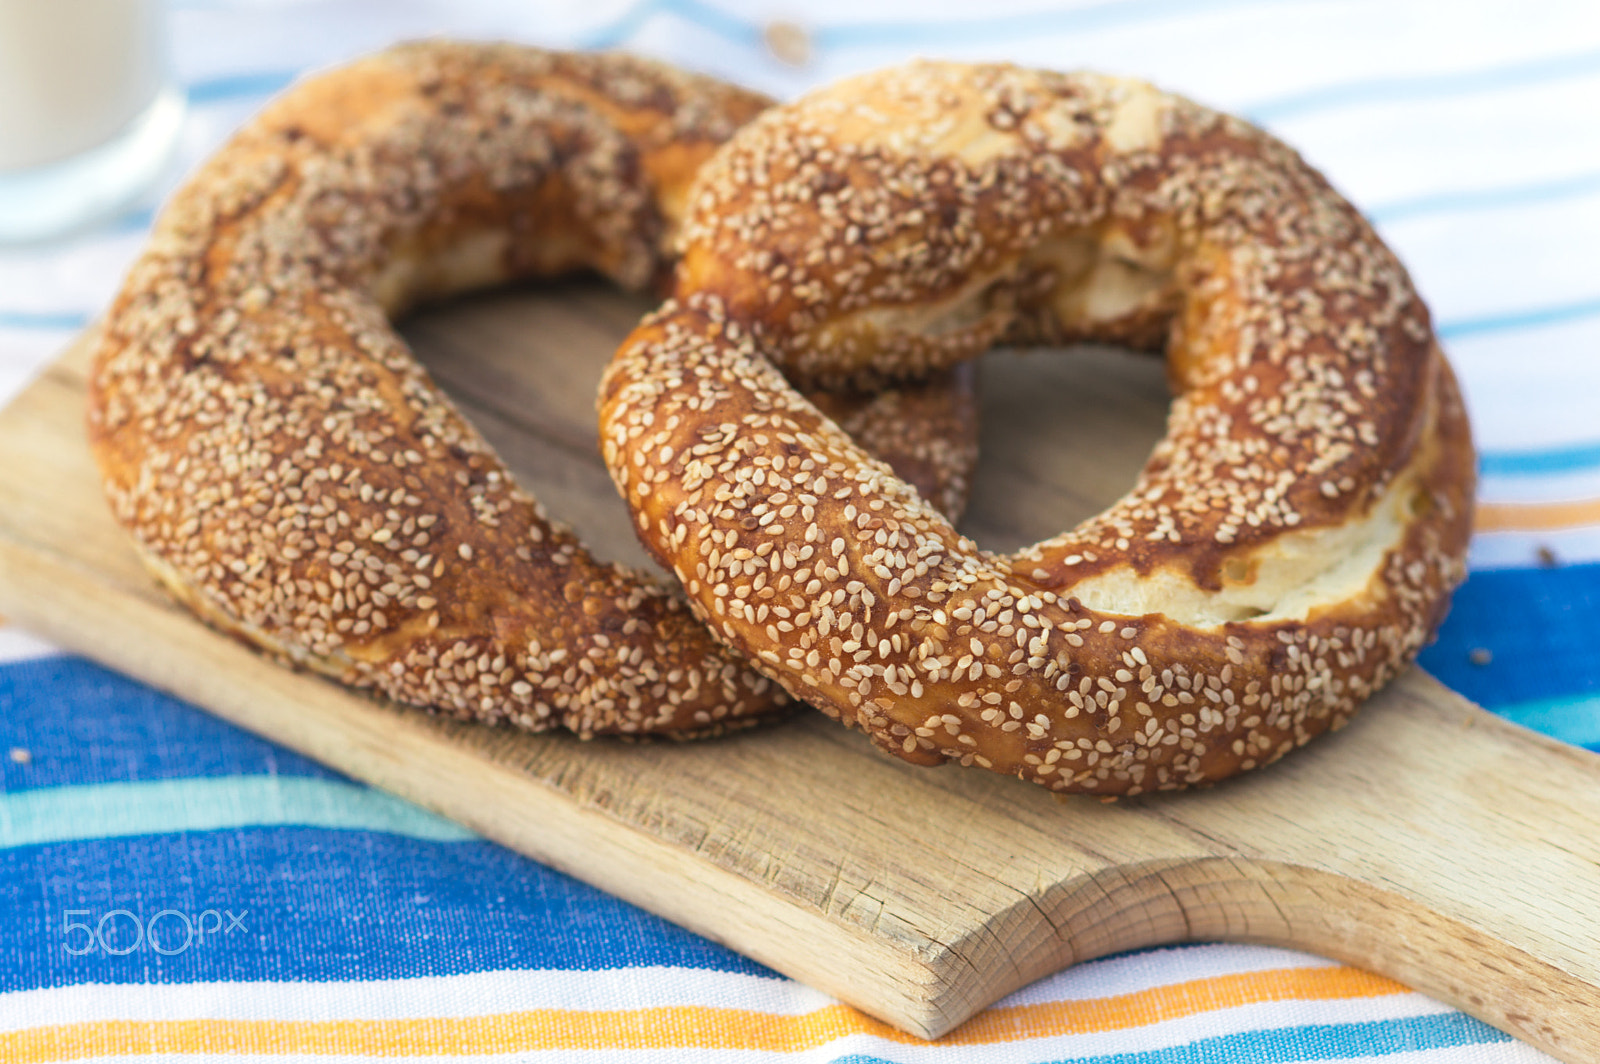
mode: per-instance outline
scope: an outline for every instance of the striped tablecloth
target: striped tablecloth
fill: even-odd
[[[151,690],[6,628],[0,635],[0,1060],[246,1060],[486,1057],[531,1061],[1258,1062],[1388,1059],[1426,1064],[1548,1060],[1487,1026],[1387,980],[1300,953],[1222,944],[1152,950],[1087,964],[1016,993],[938,1043],[917,1042],[724,949]],[[439,33],[644,51],[788,96],[837,76],[924,54],[1127,72],[1261,122],[1297,146],[1366,212],[1413,270],[1463,380],[1482,450],[1481,509],[1470,578],[1424,664],[1449,685],[1501,714],[1571,742],[1600,750],[1600,10],[1591,0],[1500,5],[1410,0],[1087,0],[1048,8],[1035,0],[987,0],[979,13],[942,0],[736,4],[729,0],[597,0],[554,7],[515,2],[190,0],[172,9],[174,60],[190,101],[180,169],[191,167],[243,118],[299,73],[405,38]],[[66,242],[0,253],[0,393],[13,394],[105,304],[151,223],[147,209]]]

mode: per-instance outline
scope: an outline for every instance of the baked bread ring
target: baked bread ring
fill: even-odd
[[[419,366],[388,320],[417,301],[505,280],[591,269],[634,289],[664,273],[665,252],[699,162],[770,101],[722,83],[619,55],[559,55],[521,47],[433,42],[399,48],[298,84],[235,136],[170,203],[103,324],[90,386],[89,430],[111,505],[160,581],[207,620],[289,660],[401,701],[481,720],[595,733],[704,732],[775,710],[787,696],[713,642],[672,591],[622,567],[594,560],[570,532],[552,523]],[[976,436],[970,381],[954,378],[896,396],[830,400],[872,423],[873,439],[954,503],[962,494]],[[895,426],[876,424],[889,401],[915,417]]]
[[[676,296],[624,342],[602,385],[602,452],[650,550],[676,573],[713,629],[797,697],[865,730],[882,749],[920,764],[956,759],[1067,791],[1119,796],[1197,784],[1265,764],[1341,722],[1430,639],[1463,572],[1475,471],[1469,429],[1456,385],[1405,271],[1359,215],[1292,151],[1260,130],[1134,81],[992,66],[922,63],[844,82],[757,119],[702,171],[684,233]],[[1165,342],[1174,398],[1167,431],[1130,494],[1077,529],[1005,557],[980,550],[787,386],[774,363],[812,376],[856,379],[915,373],[971,356],[997,340]],[[769,544],[764,566],[738,560]]]

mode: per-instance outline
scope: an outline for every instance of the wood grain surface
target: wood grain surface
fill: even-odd
[[[999,996],[1076,961],[1147,944],[1219,939],[1296,946],[1380,972],[1457,1006],[1569,1062],[1600,1060],[1600,759],[1501,722],[1414,671],[1383,693],[1347,728],[1267,769],[1206,791],[1101,805],[977,770],[914,768],[874,754],[862,738],[808,712],[784,724],[705,744],[590,742],[449,723],[292,672],[203,627],[160,594],[109,517],[83,437],[84,361],[81,346],[67,354],[0,416],[0,612],[53,639],[684,925],[920,1036],[938,1037]],[[645,563],[596,453],[592,400],[601,365],[644,307],[636,301],[581,284],[465,300],[412,319],[405,331],[432,370],[552,512],[575,524],[600,554]],[[989,548],[1012,549],[1088,516],[1127,488],[1159,432],[1167,401],[1160,362],[1113,351],[993,353],[984,367],[985,450],[965,531]]]

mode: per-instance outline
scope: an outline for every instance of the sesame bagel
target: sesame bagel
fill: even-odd
[[[712,80],[624,56],[556,54],[512,46],[432,42],[398,48],[297,84],[239,132],[170,202],[102,325],[90,385],[89,431],[112,509],[159,580],[209,622],[289,660],[394,699],[464,717],[582,733],[702,733],[774,711],[787,696],[714,643],[673,590],[590,555],[571,532],[552,522],[416,362],[389,320],[419,301],[514,279],[593,270],[630,289],[660,278],[695,168],[769,100]],[[844,417],[872,421],[871,439],[951,505],[959,505],[975,436],[970,379],[953,376],[891,395],[833,399]],[[877,425],[890,402],[910,420]]]
[[[922,63],[844,82],[757,119],[703,169],[685,226],[675,297],[624,342],[602,385],[602,451],[648,548],[675,572],[714,631],[797,697],[865,730],[884,751],[923,764],[955,759],[1066,791],[1116,796],[1204,783],[1265,764],[1342,722],[1429,641],[1463,572],[1475,471],[1470,432],[1456,384],[1406,272],[1359,214],[1291,150],[1252,126],[1133,81],[994,66]],[[1166,434],[1128,495],[1075,529],[1009,556],[982,551],[787,385],[778,366],[808,378],[858,381],[916,374],[969,358],[993,343],[1086,339],[1165,348],[1174,397]]]

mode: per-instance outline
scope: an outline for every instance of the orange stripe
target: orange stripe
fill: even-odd
[[[1498,531],[1549,531],[1591,525],[1600,525],[1600,499],[1544,503],[1477,503],[1474,528],[1479,532]]]
[[[362,1054],[374,1056],[495,1054],[515,1051],[666,1048],[795,1051],[816,1047],[850,1034],[866,1034],[901,1043],[923,1043],[849,1007],[835,1004],[796,1016],[704,1007],[682,1007],[609,1011],[538,1010],[462,1018],[321,1021],[255,1020],[106,1021],[35,1028],[0,1035],[0,1059],[22,1062],[51,1062],[120,1054]],[[1356,999],[1406,993],[1406,986],[1350,967],[1280,969],[1196,980],[1108,998],[988,1009],[939,1041],[939,1045],[981,1045],[1042,1037],[1120,1030],[1242,1005],[1277,1001]]]
[[[1293,1000],[1345,1000],[1408,993],[1409,988],[1390,979],[1355,968],[1337,967],[1281,969],[1200,979],[1115,997],[987,1009],[940,1040],[940,1044],[979,1044],[1036,1038],[1054,1034],[1083,1034],[1131,1028],[1244,1005]]]

